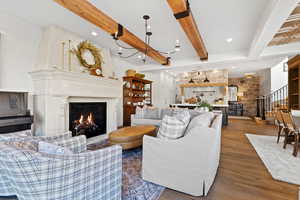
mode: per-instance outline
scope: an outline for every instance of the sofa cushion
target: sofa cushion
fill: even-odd
[[[166,139],[170,139],[172,140],[177,139],[183,136],[187,126],[188,126],[190,119],[190,115],[187,111],[178,114],[174,116],[171,116],[165,115],[163,119],[162,120],[161,125],[158,131],[158,137],[161,138]]]
[[[172,112],[173,116],[183,112],[186,111],[190,110],[187,108],[176,108],[174,109],[173,110],[173,114]]]
[[[153,125],[159,127],[161,124],[161,120],[159,119],[135,119],[131,121],[131,126],[142,125]]]
[[[143,109],[144,111],[144,119],[159,119],[159,110],[160,109],[156,108],[147,107]]]
[[[53,144],[41,141],[38,144],[38,151],[41,153],[43,153],[57,155],[64,155],[73,154],[73,152],[68,149],[64,147],[63,147]]]
[[[138,119],[143,119],[144,117],[144,109],[138,106],[136,107],[135,118]]]
[[[193,119],[193,118],[198,116],[199,115],[206,113],[198,110],[189,110],[190,116],[191,114],[191,119]]]
[[[210,112],[204,112],[206,113],[202,113],[202,114],[197,116],[192,119],[187,128],[187,132],[191,129],[197,126],[200,127],[209,127],[214,117],[214,113]]]

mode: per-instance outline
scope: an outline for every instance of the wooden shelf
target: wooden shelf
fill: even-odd
[[[299,105],[300,103],[300,89],[299,91],[300,85],[299,77],[300,75],[300,56],[298,55],[288,61],[288,93],[289,109],[300,109]]]
[[[123,77],[123,80],[126,81],[141,82],[145,84],[150,84],[153,82],[149,80],[148,80],[135,77],[125,76],[127,77]]]
[[[124,87],[123,89],[131,90],[137,92],[151,92],[151,90],[144,90],[138,89],[128,88]]]
[[[128,83],[124,84],[123,91],[123,125],[126,126],[130,126],[131,124],[131,114],[135,114],[135,110],[138,105],[131,105],[134,103],[144,103],[147,105],[152,105],[152,99],[151,95],[152,91],[152,81],[147,80],[134,77],[123,77],[123,81]],[[149,86],[149,89],[143,89],[141,88],[145,88],[146,85]],[[130,88],[124,87],[126,86],[130,86]],[[147,94],[147,96],[143,95]],[[141,95],[143,96],[138,96]]]
[[[130,98],[144,98],[144,99],[148,97],[135,97],[129,96],[125,96],[123,97]]]

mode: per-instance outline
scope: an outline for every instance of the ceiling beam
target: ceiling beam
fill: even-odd
[[[254,58],[259,57],[272,39],[275,34],[280,30],[281,26],[289,16],[296,7],[298,2],[298,0],[278,0],[274,1],[271,1],[271,2],[268,6],[263,17],[262,18],[260,23],[256,34],[252,42],[251,46],[249,50],[249,57]]]
[[[184,31],[189,39],[200,58],[202,60],[207,60],[208,58],[208,53],[206,49],[205,45],[198,28],[189,6],[188,0],[167,0],[168,3],[173,12],[175,17],[179,22]]]
[[[147,47],[147,56],[151,57],[154,60],[163,65],[169,65],[169,59],[161,54],[136,36],[124,27],[120,26],[116,21],[101,11],[89,2],[86,0],[52,0],[59,4],[77,15],[81,17],[105,31],[110,34],[114,34],[118,32],[118,27],[122,27],[123,31],[123,35],[119,35],[118,39],[137,49],[140,52],[144,53]]]
[[[273,46],[268,46],[264,51],[262,55],[263,56],[290,56],[298,54],[300,54],[300,43],[298,42],[293,42],[295,43],[281,44],[283,45]]]

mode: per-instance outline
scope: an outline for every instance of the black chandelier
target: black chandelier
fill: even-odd
[[[137,55],[137,57],[143,61],[145,64],[146,62],[146,56],[149,50],[150,42],[150,37],[152,36],[151,27],[149,23],[150,16],[148,15],[144,15],[143,18],[145,22],[145,41],[144,41],[146,45],[145,46],[145,51],[140,53],[140,51],[138,50],[133,53],[130,54],[125,56],[123,54],[123,50],[133,50],[136,48],[128,47],[124,46],[119,43],[118,38],[123,35],[123,26],[119,24],[118,25],[118,31],[114,34],[112,34],[113,38],[114,39],[116,44],[119,48],[118,50],[118,54],[120,58],[129,58]],[[169,63],[170,58],[171,60],[171,55],[179,51],[180,51],[180,45],[179,40],[176,40],[174,49],[170,51],[161,51],[154,49],[156,51],[167,56],[167,63]]]

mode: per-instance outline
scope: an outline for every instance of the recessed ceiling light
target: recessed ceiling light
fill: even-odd
[[[225,40],[229,43],[230,43],[234,40],[232,38],[228,38]]]
[[[98,33],[93,31],[93,32],[90,33],[94,36],[97,36],[98,34]]]
[[[236,69],[237,67],[236,66],[232,66],[231,69]]]

